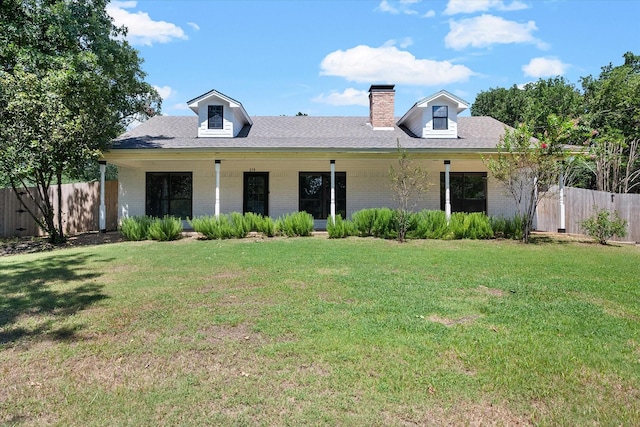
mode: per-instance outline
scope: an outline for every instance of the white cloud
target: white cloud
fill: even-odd
[[[383,44],[383,47],[388,47],[398,45],[402,48],[405,49],[410,46],[413,45],[413,39],[410,37],[405,37],[404,39],[397,41],[399,40],[393,39],[389,40]]]
[[[337,106],[354,105],[365,106],[369,106],[368,92],[364,90],[359,90],[352,88],[347,88],[342,93],[332,92],[328,95],[322,94],[312,99],[313,102],[322,103]]]
[[[197,24],[193,22],[188,22],[187,25],[188,25],[196,31],[198,31],[200,30],[200,26]]]
[[[529,21],[526,23],[519,23],[514,21],[510,21],[493,15],[483,14],[483,15],[458,21],[450,21],[450,31],[445,38],[445,46],[458,50],[462,49],[468,46],[479,48],[488,47],[494,44],[529,43],[535,44],[541,49],[546,49],[547,45],[533,36],[532,34],[537,28],[534,21]]]
[[[364,45],[360,45],[350,49],[331,52],[322,60],[320,75],[343,77],[349,81],[365,83],[379,83],[386,82],[396,84],[431,86],[435,86],[464,81],[476,74],[466,66],[453,64],[448,61],[438,61],[427,59],[418,59],[409,52],[387,45],[376,48]]]
[[[504,0],[449,0],[446,8],[444,12],[445,15],[451,15],[464,13],[468,14],[470,13],[485,12],[493,9],[501,11],[509,11],[526,9],[529,7],[522,2],[517,0],[512,1],[510,4],[505,4]]]
[[[166,43],[176,39],[186,39],[188,38],[182,29],[175,24],[163,21],[154,21],[147,13],[140,11],[133,13],[125,9],[136,8],[137,1],[113,1],[107,5],[107,12],[114,20],[116,26],[125,26],[128,28],[127,39],[132,45],[144,45],[151,46],[154,42],[161,43]]]
[[[419,0],[401,0],[394,5],[390,1],[386,0],[382,0],[376,9],[382,12],[393,14],[399,14],[416,15],[420,13],[412,8],[412,5],[419,3]]]
[[[534,58],[527,64],[521,67],[526,77],[529,76],[534,78],[549,77],[563,75],[566,71],[569,65],[562,62],[558,59],[546,57],[537,57],[539,58]]]
[[[425,18],[429,18],[434,17],[436,16],[436,12],[433,10],[429,10],[429,11],[425,13],[422,17]]]
[[[164,100],[168,98],[173,94],[175,94],[175,92],[171,87],[167,86],[166,85],[161,87],[156,85],[153,85],[153,86],[161,97]]]

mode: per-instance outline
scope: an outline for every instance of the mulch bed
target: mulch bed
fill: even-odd
[[[124,240],[119,232],[110,232],[104,233],[96,232],[92,232],[68,237],[67,241],[63,244],[59,245],[54,245],[48,242],[46,237],[33,237],[15,238],[4,240],[0,240],[0,257],[19,254],[49,251],[80,246],[95,245],[120,242]]]

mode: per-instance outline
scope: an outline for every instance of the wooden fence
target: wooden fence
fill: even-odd
[[[100,182],[95,182],[86,183],[66,184],[62,185],[62,211],[64,232],[70,235],[99,230]],[[38,236],[47,234],[42,231],[24,208],[11,188],[0,189],[0,237],[11,237]],[[107,230],[117,230],[118,194],[118,181],[106,181],[105,186],[106,226]],[[50,196],[57,213],[57,187],[50,189]],[[26,195],[22,197],[35,212],[35,205]]]
[[[621,218],[627,220],[628,225],[626,237],[611,240],[640,242],[640,194],[620,194],[568,187],[564,188],[565,218],[566,233],[585,234],[578,223],[595,214],[594,205],[601,209],[606,209],[611,212],[617,211]],[[537,229],[543,231],[556,231],[560,226],[559,197],[557,189],[547,197],[539,202],[537,214]]]

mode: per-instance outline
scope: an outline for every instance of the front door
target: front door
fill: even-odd
[[[244,213],[251,212],[265,216],[269,216],[268,212],[269,176],[268,172],[244,172],[244,186],[243,211]]]

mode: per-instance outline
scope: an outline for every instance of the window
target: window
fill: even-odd
[[[184,219],[192,217],[192,189],[193,185],[191,172],[146,172],[146,207],[145,211],[146,215],[157,217],[162,217],[166,215],[170,215]]]
[[[208,108],[208,129],[223,129],[223,106],[219,105],[209,105]]]
[[[243,209],[243,213],[251,212],[265,216],[268,216],[269,175],[267,172],[244,172]]]
[[[433,130],[448,130],[448,106],[433,106]]]
[[[487,173],[458,173],[450,172],[450,197],[452,212],[487,212],[486,196],[487,192]],[[445,173],[441,172],[440,176],[441,198],[441,209],[445,210]]]
[[[316,219],[327,219],[330,215],[331,191],[331,174],[328,172],[300,172],[299,177],[299,210],[310,213]],[[346,172],[335,172],[335,193],[336,211],[342,218],[346,217]]]

